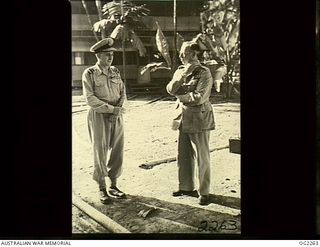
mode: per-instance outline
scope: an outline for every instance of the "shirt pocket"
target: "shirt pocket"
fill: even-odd
[[[118,75],[112,76],[112,74],[109,78],[110,83],[109,84],[110,88],[109,89],[112,95],[113,94],[116,98],[120,97],[121,89],[122,85],[122,81],[120,75]]]
[[[110,76],[110,81],[115,84],[120,84],[122,81],[120,76],[118,75],[113,75],[115,76]]]
[[[99,77],[97,77],[94,83],[95,83],[94,88],[95,88],[95,92],[98,97],[103,97],[105,94],[105,85],[106,81],[105,78]]]

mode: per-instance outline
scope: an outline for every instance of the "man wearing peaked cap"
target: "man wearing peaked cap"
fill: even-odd
[[[124,198],[125,194],[117,188],[117,180],[122,172],[124,140],[123,118],[122,114],[126,111],[123,107],[126,97],[125,86],[121,78],[119,70],[115,67],[111,65],[113,61],[113,53],[116,49],[113,46],[115,41],[111,38],[106,38],[99,41],[90,48],[90,51],[95,53],[98,62],[84,71],[82,78],[83,90],[86,101],[90,108],[88,112],[88,126],[90,138],[93,146],[94,165],[93,178],[99,185],[100,197],[101,202],[105,204],[110,203],[110,196],[117,198]],[[105,178],[108,177],[109,187],[107,191]]]
[[[199,189],[200,196],[199,205],[206,205],[210,203],[209,192],[210,194],[210,180],[211,176],[210,169],[210,155],[209,142],[210,130],[215,129],[215,124],[213,110],[212,106],[209,100],[213,83],[213,79],[210,70],[206,67],[201,65],[198,59],[198,55],[200,51],[199,45],[193,42],[188,41],[183,43],[179,55],[183,65],[178,68],[175,72],[172,79],[168,84],[166,88],[168,93],[176,97],[180,110],[179,115],[174,119],[173,126],[174,129],[179,129],[178,146],[178,154],[177,158],[179,187],[178,191],[173,192],[172,196],[191,196],[198,197],[198,193],[195,189],[194,177],[195,175],[195,163],[198,167]]]

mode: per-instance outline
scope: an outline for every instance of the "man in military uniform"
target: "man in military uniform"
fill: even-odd
[[[209,69],[201,65],[198,59],[199,47],[196,43],[190,42],[184,42],[180,51],[180,58],[183,64],[175,72],[172,79],[166,87],[169,94],[173,95],[178,99],[181,112],[179,116],[175,120],[180,119],[179,123],[177,127],[179,129],[178,150],[178,155],[177,159],[178,167],[179,191],[173,192],[173,196],[194,196],[198,197],[198,193],[195,189],[194,180],[195,161],[197,161],[198,168],[199,188],[200,197],[199,204],[206,205],[210,203],[209,197],[210,189],[210,160],[209,139],[210,131],[215,128],[213,109],[209,99],[213,83],[213,79]]]
[[[93,145],[94,166],[93,179],[99,184],[100,198],[101,202],[105,204],[110,203],[110,195],[117,198],[124,198],[125,194],[117,188],[117,178],[121,175],[123,160],[124,137],[123,120],[122,114],[124,111],[123,104],[126,98],[125,87],[121,79],[119,70],[115,67],[111,65],[113,61],[113,53],[116,49],[113,47],[114,41],[112,38],[105,38],[93,45],[89,50],[95,53],[98,62],[93,66],[86,69],[83,74],[82,80],[84,95],[87,103],[90,107],[88,114],[88,126],[90,138]],[[107,192],[105,177],[108,177],[110,185]]]

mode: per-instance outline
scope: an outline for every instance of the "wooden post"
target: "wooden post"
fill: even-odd
[[[90,16],[88,11],[87,6],[84,0],[82,0],[82,4],[85,10],[88,21],[90,26],[93,27],[93,24],[92,24]],[[93,33],[96,39],[96,41],[99,41],[99,39],[94,30],[92,28],[93,32]]]
[[[173,74],[177,67],[177,53],[176,44],[177,36],[176,38],[177,28],[177,17],[176,12],[177,6],[177,2],[178,1],[174,0],[173,18],[173,26],[174,30],[173,41],[173,56],[172,58],[173,60],[171,72],[172,70]]]
[[[126,66],[125,49],[125,36],[123,32],[122,37],[122,52],[123,68],[123,81],[125,85],[126,89],[127,93],[128,92],[127,88],[126,75]],[[120,1],[121,11],[121,15],[123,19],[124,14],[123,5],[123,0]],[[124,25],[126,25],[125,23]]]
[[[171,157],[167,158],[154,161],[146,162],[138,166],[141,168],[146,169],[151,169],[155,166],[165,163],[167,163],[172,162],[177,160],[177,158],[175,157]],[[214,148],[210,149],[210,152],[216,151],[229,148],[229,145],[228,145],[216,148]]]
[[[95,1],[98,13],[99,19],[101,22],[102,18],[101,1],[99,0],[97,0]],[[104,29],[101,29],[101,34],[103,40],[106,36],[106,33]]]
[[[113,232],[114,233],[132,233],[114,221],[110,218],[100,212],[82,200],[82,199],[75,195],[73,195],[72,203],[78,208],[97,222],[107,229]]]

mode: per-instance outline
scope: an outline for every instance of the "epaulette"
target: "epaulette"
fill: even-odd
[[[94,66],[87,68],[87,72],[89,75],[94,74],[92,73],[96,70]]]

